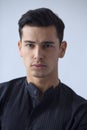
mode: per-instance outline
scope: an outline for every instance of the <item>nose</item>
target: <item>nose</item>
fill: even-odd
[[[34,59],[37,61],[41,61],[44,57],[44,53],[42,48],[38,45],[35,49],[34,52]]]

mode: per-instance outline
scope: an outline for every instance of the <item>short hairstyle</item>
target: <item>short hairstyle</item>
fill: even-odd
[[[54,26],[56,28],[58,39],[59,37],[60,42],[62,42],[63,38],[64,30],[65,26],[63,22],[60,18],[60,17],[56,15],[53,11],[47,8],[37,8],[39,9],[30,10],[21,16],[21,17],[18,22],[19,28],[19,35],[21,40],[22,36],[22,28],[26,25],[32,26],[43,27]]]

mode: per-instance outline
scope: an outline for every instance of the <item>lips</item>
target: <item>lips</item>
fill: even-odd
[[[46,65],[42,64],[33,64],[32,67],[37,68],[46,68]]]

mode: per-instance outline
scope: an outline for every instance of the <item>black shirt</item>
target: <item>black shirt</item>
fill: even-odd
[[[54,88],[52,87],[49,89],[43,94],[32,84],[30,83],[28,84],[26,80],[26,77],[22,77],[24,78],[20,78],[12,80],[11,81],[0,84],[0,130],[87,130],[87,100],[84,99],[76,94],[74,91],[64,84],[60,82],[58,86]]]

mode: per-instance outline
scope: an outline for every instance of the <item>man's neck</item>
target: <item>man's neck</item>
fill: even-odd
[[[53,86],[54,87],[56,87],[59,83],[59,79],[57,78],[52,78],[51,80],[44,78],[36,78],[36,77],[31,79],[30,77],[27,77],[27,81],[28,83],[32,83],[39,89],[41,89],[39,90],[43,93],[48,89]]]

